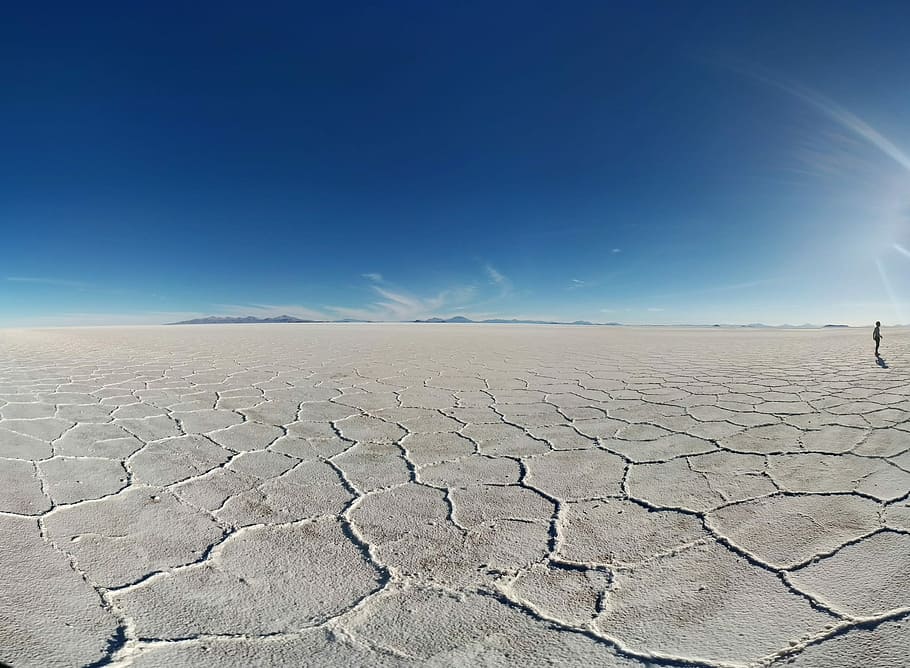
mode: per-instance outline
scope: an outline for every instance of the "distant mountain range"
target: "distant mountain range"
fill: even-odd
[[[333,320],[322,320],[304,319],[286,315],[263,318],[251,316],[210,316],[165,324],[170,325],[207,324],[246,324],[269,323],[365,323],[373,321],[348,318]]]
[[[442,323],[469,324],[537,324],[560,325],[584,325],[588,326],[595,325],[618,326],[621,324],[616,322],[602,323],[596,323],[581,320],[569,322],[536,320],[510,319],[494,319],[474,320],[461,316],[457,316],[445,319],[435,317],[427,319],[411,321],[415,323],[434,323],[438,324]]]
[[[249,316],[210,316],[171,323],[167,325],[231,324],[280,323],[284,324],[303,323],[368,323],[373,321],[348,318],[336,320],[320,320],[304,319],[285,315],[264,318]],[[616,322],[597,323],[583,320],[569,322],[519,319],[495,319],[473,320],[462,315],[444,319],[437,317],[410,321],[414,323],[435,324],[527,324],[550,325],[595,326],[622,326],[622,323]],[[811,324],[793,325],[786,324],[777,326],[760,323],[752,323],[745,325],[717,324],[710,326],[716,328],[797,329],[846,328],[850,326],[841,324],[828,324],[821,326]],[[707,327],[707,325],[664,325],[670,327]]]
[[[200,324],[243,324],[266,323],[313,323],[322,321],[303,319],[286,315],[265,318],[260,318],[252,316],[239,317],[229,316],[211,316],[166,324],[173,325]]]
[[[284,323],[365,323],[374,321],[354,319],[350,318],[335,320],[321,320],[303,319],[286,315],[264,318],[249,316],[210,316],[171,323],[167,325],[228,324]],[[448,319],[434,318],[423,320],[414,320],[415,323],[442,323],[503,324],[540,324],[591,325],[600,324],[617,326],[621,323],[594,323],[587,321],[566,322],[510,319],[490,319],[479,321],[460,316],[456,316]]]
[[[815,324],[807,323],[799,325],[784,324],[780,325],[769,325],[762,323],[749,323],[751,324],[740,325],[724,324],[722,325],[716,324],[711,327],[735,328],[775,329],[810,329],[833,328],[847,328],[851,326],[840,324],[828,324],[821,326]]]

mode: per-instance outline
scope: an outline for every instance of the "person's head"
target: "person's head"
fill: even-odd
[[[880,327],[881,325],[882,324],[878,321],[876,321],[875,325],[877,326],[875,327]]]

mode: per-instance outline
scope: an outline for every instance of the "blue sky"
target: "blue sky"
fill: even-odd
[[[910,47],[907,3],[733,3],[431,3],[86,3],[10,5],[0,26],[3,103],[0,107],[0,326],[149,323],[208,314],[294,315],[335,318],[408,319],[431,316],[519,317],[655,323],[910,322]]]

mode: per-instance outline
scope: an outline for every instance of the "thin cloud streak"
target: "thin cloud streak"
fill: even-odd
[[[369,320],[409,320],[420,319],[437,315],[443,309],[453,310],[471,308],[470,302],[476,293],[472,286],[454,286],[429,297],[421,297],[402,290],[372,285],[372,290],[382,299],[364,307],[329,306],[325,308],[336,317]]]
[[[890,140],[853,113],[841,107],[834,102],[815,92],[798,86],[778,84],[780,88],[796,96],[817,108],[830,118],[862,137],[891,158],[905,169],[910,172],[910,157],[905,153]]]
[[[406,321],[468,311],[482,314],[486,312],[476,300],[478,288],[474,285],[455,285],[429,296],[421,296],[388,285],[378,273],[363,274],[377,299],[361,307],[327,306],[316,308],[298,304],[270,304],[258,303],[236,304],[213,304],[210,311],[178,312],[149,312],[129,314],[96,313],[63,313],[45,318],[29,319],[32,324],[43,326],[115,325],[150,325],[197,318],[210,315],[231,316],[250,316],[264,318],[286,315],[309,320],[322,320],[351,319],[381,321]],[[8,281],[24,283],[57,284],[55,279],[8,277]],[[496,271],[500,285],[510,286],[508,278]],[[19,321],[11,321],[6,326],[22,326]],[[84,287],[74,282],[73,287]]]
[[[865,140],[891,158],[905,169],[910,172],[910,157],[889,139],[861,118],[820,93],[803,85],[776,77],[760,68],[744,66],[728,66],[733,70],[783,91],[812,106],[837,123]]]
[[[473,302],[476,295],[476,287],[455,285],[430,296],[420,296],[408,291],[391,286],[376,273],[362,275],[368,282],[368,287],[378,299],[361,306],[327,305],[317,309],[302,305],[242,304],[217,305],[217,309],[223,314],[242,316],[269,317],[287,315],[314,320],[349,319],[379,321],[404,321],[436,316],[445,310],[451,311],[477,308]]]
[[[4,279],[9,282],[33,284],[54,286],[58,287],[81,288],[89,287],[89,284],[84,282],[44,277],[33,277],[11,276]]]
[[[484,269],[489,279],[490,284],[498,287],[500,291],[498,297],[500,299],[507,297],[512,293],[512,283],[509,278],[496,269],[489,263],[485,265]]]
[[[507,283],[508,279],[501,273],[489,264],[485,265],[485,271],[489,278],[491,282],[496,285],[502,285]]]

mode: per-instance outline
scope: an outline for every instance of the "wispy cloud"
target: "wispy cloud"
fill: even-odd
[[[619,248],[614,248],[610,251],[614,254],[617,254],[621,252],[621,249]]]
[[[814,132],[802,137],[794,153],[804,165],[790,167],[786,170],[793,173],[827,177],[848,174],[852,184],[858,183],[860,179],[874,183],[880,178],[879,170],[875,169],[880,153],[861,138],[841,126],[831,126],[827,128],[819,128]]]
[[[910,156],[906,153],[891,140],[863,119],[817,91],[798,83],[775,76],[759,67],[727,63],[728,68],[781,90],[811,106],[833,121],[878,149],[910,172]]]
[[[485,267],[485,271],[490,280],[491,283],[495,285],[503,285],[508,283],[508,279],[500,272],[488,263]]]
[[[263,318],[287,315],[310,320],[333,320],[346,318],[379,321],[404,321],[439,316],[449,316],[455,313],[468,313],[475,317],[495,317],[503,314],[486,310],[483,306],[498,298],[478,300],[478,280],[473,284],[455,284],[430,294],[425,294],[392,285],[378,272],[361,274],[374,298],[364,304],[352,306],[340,305],[313,306],[297,304],[252,303],[216,304],[204,312],[190,312],[126,314],[64,314],[34,323],[41,325],[152,324],[188,319],[210,315],[227,316],[251,316]],[[511,281],[489,265],[485,271],[486,277],[494,286],[507,290],[511,289]],[[10,281],[56,284],[52,279],[34,279],[22,277],[8,277]],[[72,282],[74,286],[83,284]]]
[[[489,263],[485,265],[484,270],[489,280],[490,284],[499,288],[499,293],[498,298],[503,298],[511,294],[512,290],[512,283],[510,279],[491,265]]]
[[[84,282],[45,277],[33,277],[11,276],[4,279],[9,282],[44,285],[60,287],[75,288],[85,288],[91,285]]]
[[[862,119],[820,94],[807,88],[798,85],[769,81],[771,83],[812,105],[837,123],[861,137],[891,158],[905,169],[910,171],[910,157],[890,140]]]
[[[432,310],[441,304],[442,299],[434,299],[429,303],[417,297],[404,293],[378,287],[373,287],[376,292],[383,300],[376,303],[377,306],[389,313],[396,319],[407,319],[413,317],[418,317],[428,310]]]
[[[608,274],[604,277],[599,277],[594,280],[581,279],[573,278],[565,289],[570,291],[581,290],[591,290],[600,287],[616,274]]]
[[[316,307],[294,304],[266,304],[256,303],[216,305],[212,315],[252,315],[258,317],[272,317],[280,315],[287,315],[313,320],[355,319],[377,321],[404,321],[451,314],[468,310],[477,310],[477,285],[456,284],[428,295],[392,285],[379,272],[362,273],[373,299],[357,305],[333,304]]]
[[[372,291],[380,298],[364,307],[327,306],[326,309],[336,318],[351,318],[369,320],[413,320],[438,315],[445,311],[463,310],[470,307],[470,303],[475,295],[475,288],[471,286],[453,286],[429,296],[420,296],[406,290],[385,285],[370,285]]]
[[[654,307],[650,307],[646,309],[649,312],[662,312],[666,310],[663,308]]]

